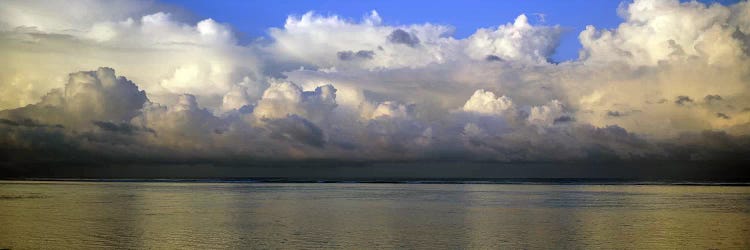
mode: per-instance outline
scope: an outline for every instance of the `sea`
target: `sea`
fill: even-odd
[[[0,180],[0,249],[395,249],[750,249],[750,186],[743,183],[702,183],[535,181],[527,180],[477,181],[412,180],[406,181],[350,181],[228,180],[88,180]]]

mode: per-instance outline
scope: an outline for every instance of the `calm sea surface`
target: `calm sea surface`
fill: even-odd
[[[592,185],[528,185],[436,184],[356,184],[202,183],[90,182],[7,182],[0,182],[0,248],[22,249],[141,248],[169,249],[178,248],[343,248],[351,249],[380,248],[590,248],[750,249],[750,187],[724,186]]]

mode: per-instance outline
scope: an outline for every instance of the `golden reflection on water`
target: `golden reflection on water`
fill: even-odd
[[[6,182],[0,184],[0,248],[22,249],[33,248],[147,248],[162,249],[185,248],[416,248],[636,248],[750,248],[750,187],[699,186],[555,185],[351,184],[122,183],[102,182]]]

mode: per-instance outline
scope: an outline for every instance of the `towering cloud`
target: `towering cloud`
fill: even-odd
[[[629,130],[658,137],[667,137],[683,132],[705,130],[747,131],[741,128],[750,121],[750,117],[737,108],[748,106],[747,76],[748,72],[748,55],[744,50],[747,41],[742,39],[743,30],[748,28],[746,20],[748,5],[744,2],[729,6],[714,4],[709,6],[695,2],[680,3],[676,1],[637,1],[623,6],[620,12],[625,21],[614,30],[600,30],[590,26],[579,35],[582,47],[579,69],[604,71],[592,75],[588,84],[592,89],[580,93],[578,104],[581,110],[589,110],[590,114],[583,118],[596,125],[615,123]],[[718,105],[704,96],[720,96],[724,105]],[[737,119],[724,119],[715,113],[722,113]],[[605,114],[629,114],[625,116],[600,115]]]
[[[114,68],[140,83],[140,87],[148,91],[152,100],[170,104],[175,100],[174,96],[183,93],[193,93],[207,99],[213,108],[218,108],[223,95],[236,84],[251,88],[263,84],[262,68],[256,60],[252,48],[238,45],[234,34],[228,26],[207,18],[194,24],[184,23],[179,15],[163,12],[158,5],[137,1],[108,3],[92,1],[80,1],[63,7],[56,3],[8,1],[0,9],[0,23],[0,46],[4,59],[13,62],[0,69],[0,93],[14,93],[0,99],[0,108],[5,109],[18,107],[33,103],[51,89],[59,87],[63,76],[69,73],[106,66]]]
[[[267,159],[418,160],[450,159],[503,161],[652,160],[698,160],[735,159],[750,151],[746,140],[750,130],[750,54],[750,6],[746,1],[729,6],[664,0],[636,0],[618,10],[624,21],[612,30],[589,26],[578,35],[582,47],[578,60],[549,63],[565,29],[559,26],[531,25],[523,13],[510,23],[480,29],[463,40],[451,36],[452,27],[432,24],[385,25],[374,10],[360,21],[310,13],[288,17],[282,28],[269,29],[270,40],[240,45],[231,27],[208,18],[192,24],[159,8],[138,2],[116,9],[107,8],[81,16],[65,12],[55,13],[32,2],[8,2],[0,7],[0,48],[7,66],[0,69],[0,149],[49,154],[50,159],[66,159],[63,155],[102,155],[110,160],[125,159],[174,162]]]
[[[498,97],[492,92],[481,89],[475,92],[463,106],[463,110],[467,112],[473,112],[481,114],[496,115],[501,115],[506,112],[512,113],[516,111],[513,106],[512,100],[505,96]]]
[[[535,27],[529,24],[526,15],[522,14],[515,19],[514,23],[499,26],[496,30],[484,29],[480,29],[468,39],[467,53],[474,59],[503,60],[518,60],[532,62],[544,63],[551,56],[558,44],[563,31],[561,27]]]
[[[53,90],[43,97],[41,102],[16,109],[0,111],[0,115],[12,120],[32,120],[48,124],[61,124],[65,126],[86,126],[92,121],[106,121],[119,122],[128,121],[140,113],[141,109],[148,100],[144,91],[138,89],[136,85],[124,77],[115,75],[114,69],[109,68],[100,68],[94,71],[71,73],[63,89],[57,89]]]

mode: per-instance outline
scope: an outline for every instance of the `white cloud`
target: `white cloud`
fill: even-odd
[[[496,97],[496,95],[492,92],[481,89],[479,89],[467,100],[463,107],[463,111],[476,113],[480,114],[491,115],[502,115],[508,113],[514,113],[515,111],[513,103],[511,99],[505,96]]]
[[[55,142],[86,151],[128,152],[138,155],[207,159],[227,157],[369,159],[428,159],[435,157],[512,161],[598,159],[626,159],[684,157],[683,148],[668,146],[683,141],[695,145],[714,140],[746,136],[750,131],[749,57],[750,5],[744,2],[729,6],[692,2],[637,0],[619,10],[625,21],[615,29],[605,30],[589,27],[578,35],[583,47],[580,59],[556,64],[546,63],[558,44],[564,29],[558,26],[531,25],[524,14],[496,28],[480,29],[466,39],[452,38],[450,26],[430,24],[385,25],[376,11],[357,21],[311,13],[288,17],[283,27],[269,30],[272,40],[240,46],[230,26],[208,19],[192,24],[159,9],[122,2],[122,11],[109,9],[73,20],[62,20],[76,13],[55,13],[35,3],[13,2],[1,6],[0,49],[9,63],[0,72],[0,118],[0,143],[27,148],[45,146],[22,138],[57,138]],[[113,69],[86,70],[108,65],[140,85],[115,75]],[[730,134],[691,136],[706,130],[725,131]],[[704,160],[724,149],[697,154]],[[684,148],[685,152],[699,152],[700,146]]]
[[[231,90],[224,95],[222,99],[222,109],[225,111],[238,110],[246,106],[252,106],[253,104],[252,99],[248,93],[247,87],[241,86],[234,86]]]
[[[100,68],[95,71],[79,72],[70,74],[64,88],[54,90],[47,94],[40,103],[2,112],[3,116],[16,120],[30,119],[49,124],[60,124],[68,126],[88,126],[92,120],[98,120],[119,122],[128,121],[139,113],[144,104],[148,102],[145,92],[141,90],[132,82],[121,76],[116,76],[114,70],[110,68]]]
[[[173,14],[158,11],[162,6],[134,1],[117,1],[106,4],[101,2],[77,1],[65,7],[33,1],[5,2],[0,11],[13,15],[0,17],[5,28],[0,27],[0,51],[13,63],[0,70],[0,92],[19,93],[0,100],[0,108],[13,108],[36,102],[47,91],[63,84],[62,76],[68,73],[104,66],[112,67],[140,83],[153,100],[166,103],[175,100],[175,96],[184,93],[192,93],[206,99],[208,105],[215,109],[219,108],[222,96],[231,90],[233,85],[247,78],[252,82],[263,82],[260,65],[257,61],[252,48],[238,45],[230,27],[207,18],[194,24],[183,22]],[[68,11],[55,11],[52,7],[64,10],[87,10],[85,14],[68,13]],[[35,20],[25,25],[22,20]]]
[[[301,87],[291,82],[282,81],[273,83],[266,90],[263,95],[254,111],[255,116],[262,119],[273,119],[284,118],[290,115],[297,115],[311,120],[318,121],[325,119],[336,106],[336,89],[331,85],[318,86],[312,91],[303,91]]]
[[[126,1],[118,0],[105,2],[93,0],[86,0],[67,2],[29,1],[17,0],[4,1],[4,7],[0,9],[0,29],[6,29],[11,30],[21,26],[28,27],[33,27],[40,31],[49,33],[66,32],[81,32],[89,28],[90,23],[108,21],[119,21],[135,15],[141,15],[160,7],[149,1]]]
[[[386,118],[395,118],[402,119],[410,117],[411,108],[406,105],[397,103],[390,101],[384,101],[386,102],[379,103],[376,107],[374,111],[372,112],[371,119]]]
[[[358,23],[351,22],[336,16],[322,16],[309,12],[300,17],[289,16],[283,29],[271,29],[270,34],[274,41],[270,48],[270,52],[288,60],[301,62],[325,68],[334,66],[341,67],[384,68],[416,67],[435,62],[441,62],[448,58],[451,48],[457,46],[457,40],[443,36],[452,31],[450,27],[428,24],[397,27],[381,25],[377,12],[373,12]],[[405,45],[401,43],[390,42],[389,37],[394,31],[401,32],[411,39],[418,40],[420,44]],[[356,53],[368,56],[360,56],[360,60],[353,60],[343,57],[347,52]]]
[[[540,106],[535,106],[531,108],[528,119],[528,123],[542,127],[550,126],[555,124],[556,122],[565,121],[567,122],[570,118],[569,116],[565,116],[564,108],[560,101],[556,100],[551,100],[548,104]]]
[[[592,62],[599,62],[622,61],[635,65],[654,65],[663,60],[694,58],[705,60],[710,64],[732,65],[737,63],[736,59],[738,54],[742,53],[740,45],[732,36],[733,32],[737,29],[747,29],[731,23],[730,16],[732,9],[747,8],[741,4],[731,7],[714,4],[709,6],[696,2],[689,2],[681,3],[676,0],[639,0],[624,6],[620,11],[625,21],[614,30],[597,30],[594,26],[589,26],[581,33],[579,37],[583,47],[581,54],[582,59]]]
[[[559,43],[563,30],[560,26],[550,27],[537,27],[529,24],[526,15],[522,14],[515,19],[514,23],[499,26],[496,30],[484,29],[480,29],[468,38],[468,45],[466,49],[467,54],[476,60],[496,59],[507,60],[517,60],[529,62],[545,63],[555,50]]]

